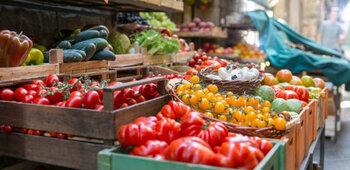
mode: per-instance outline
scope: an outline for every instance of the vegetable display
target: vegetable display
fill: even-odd
[[[78,33],[72,37],[72,40],[66,40],[62,41],[58,44],[57,48],[63,48],[63,58],[64,62],[76,62],[94,60],[109,60],[114,61],[115,57],[114,53],[107,49],[106,48],[111,45],[107,42],[109,31],[104,25],[98,25],[100,26],[93,27],[88,30],[83,31]]]
[[[160,32],[152,30],[147,30],[140,32],[136,33],[133,37],[132,42],[138,42],[141,48],[142,47],[143,47],[147,48],[147,53],[150,55],[164,55],[178,52],[180,50],[181,46],[181,45],[177,37],[178,36],[165,36],[165,34],[161,34]]]
[[[166,14],[167,13],[161,12],[140,12],[140,16],[143,17],[147,19],[147,23],[151,26],[159,28],[165,28],[171,30],[171,31],[175,29],[176,27],[175,23],[172,22]]]
[[[16,32],[7,30],[3,30],[1,31],[0,32],[0,67],[15,67],[21,65],[27,58],[33,45],[32,41],[26,36],[22,33],[18,34]]]
[[[221,167],[245,169],[253,169],[265,156],[273,147],[272,143],[263,139],[256,137],[249,137],[227,132],[227,128],[221,123],[209,123],[205,122],[201,115],[196,112],[192,112],[190,107],[180,102],[170,101],[156,116],[142,117],[136,119],[133,123],[122,126],[117,132],[118,140],[125,149],[131,149],[130,155],[146,157],[161,160],[167,160],[206,165]]]

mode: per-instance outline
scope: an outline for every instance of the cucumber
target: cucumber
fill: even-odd
[[[82,53],[77,51],[79,50],[63,50],[63,60],[65,63],[72,62],[78,62],[82,61],[83,57],[84,56],[80,54]]]
[[[108,34],[109,32],[109,31],[107,27],[103,25],[96,25],[98,26],[94,26],[87,29],[90,30],[96,30],[100,31],[101,30],[105,30]]]
[[[96,51],[98,51],[102,50],[108,46],[108,42],[105,39],[101,38],[92,38],[94,39],[90,39],[82,41],[81,41],[77,43],[72,46],[73,49],[83,50],[86,47],[91,43],[94,43],[96,47]]]
[[[69,41],[65,40],[63,41],[62,41],[58,44],[57,48],[68,49],[72,48],[71,47],[71,43]]]
[[[108,36],[108,32],[105,30],[101,30],[99,31],[100,35],[100,36],[98,37],[103,38],[107,40]]]
[[[95,55],[89,60],[109,60],[114,61],[116,57],[114,53],[108,50],[102,50],[95,53]]]
[[[84,40],[93,39],[91,38],[96,38],[100,37],[100,32],[96,30],[88,30],[81,32],[76,35],[74,39],[75,39],[75,42],[79,42]]]
[[[90,60],[93,55],[95,54],[96,50],[96,45],[93,43],[91,43],[87,45],[83,50],[85,51],[86,55],[86,57],[82,60],[86,61]]]

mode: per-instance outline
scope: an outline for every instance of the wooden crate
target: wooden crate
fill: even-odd
[[[111,70],[113,70],[117,72],[117,81],[129,81],[132,79],[141,79],[149,76],[149,67],[147,66],[133,66],[129,67],[125,67],[115,68],[111,68]]]
[[[104,96],[104,111],[98,111],[80,108],[70,108],[31,104],[16,102],[0,101],[0,124],[10,125],[15,128],[37,129],[46,132],[55,132],[74,135],[74,139],[84,140],[88,139],[88,142],[75,143],[78,141],[62,140],[46,137],[36,137],[13,133],[8,134],[0,133],[0,153],[4,153],[11,156],[49,163],[56,161],[54,164],[71,168],[82,169],[96,169],[97,160],[96,157],[98,151],[106,147],[103,145],[113,145],[116,138],[116,132],[122,125],[133,122],[137,117],[154,115],[160,111],[162,107],[169,102],[170,98],[165,92],[165,86],[166,82],[165,78],[156,77],[138,81],[125,83],[109,87],[103,88]],[[131,87],[150,83],[157,82],[158,89],[163,96],[120,109],[114,110],[113,91]],[[56,154],[51,147],[57,147],[63,151]],[[92,139],[100,144],[91,144]],[[31,147],[32,143],[37,143],[39,144]],[[68,155],[75,157],[70,160]],[[56,144],[60,141],[63,144]],[[3,141],[7,144],[2,144]]]
[[[109,68],[110,67],[112,68],[117,67],[125,67],[138,65],[142,65],[143,63],[143,57],[141,53],[136,53],[138,54],[124,54],[116,55],[116,59],[113,61],[108,61]]]
[[[188,60],[189,60],[194,56],[195,52],[193,51],[189,52],[186,52],[178,53],[174,55],[171,55],[171,63],[176,64],[174,63],[178,64],[176,63],[184,64],[188,62]]]
[[[131,156],[126,154],[120,153],[120,146],[110,149],[106,149],[100,152],[98,156],[98,170],[108,170],[112,169],[114,170],[123,169],[144,170],[146,166],[148,170],[149,169],[160,170],[164,169],[181,170],[191,170],[189,169],[198,170],[213,170],[217,169],[228,170],[230,169],[203,165],[186,163],[173,161],[163,160],[157,160],[149,158],[142,157],[136,156]],[[255,169],[269,170],[274,169],[284,169],[280,158],[282,154],[281,149],[281,143],[277,142],[273,142],[274,146],[270,151],[258,165]]]
[[[63,50],[61,49],[51,49],[50,52],[50,64],[58,64],[59,66],[59,73],[68,74],[86,73],[91,72],[105,71],[109,70],[109,65],[107,60],[93,61],[78,62],[68,63],[64,63],[63,60]]]
[[[182,74],[181,73],[166,67],[156,66],[152,66],[151,69],[153,75],[161,74],[162,75],[178,74]]]
[[[59,72],[59,65],[57,64],[43,64],[45,65],[29,66],[7,67],[0,67],[0,81],[19,80],[21,79],[34,77],[43,76],[51,74],[58,74]]]

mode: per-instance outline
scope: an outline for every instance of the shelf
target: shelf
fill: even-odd
[[[108,3],[105,3],[105,0],[74,0],[76,1],[68,0],[53,0],[49,1],[43,0],[15,0],[11,1],[0,1],[0,4],[5,5],[20,6],[18,7],[33,8],[43,10],[51,10],[56,11],[71,12],[84,13],[88,14],[92,11],[85,11],[81,9],[76,8],[84,8],[94,10],[99,10],[105,12],[114,11],[112,12],[125,11],[154,11],[177,12],[182,12],[184,4],[183,1],[179,0],[175,1],[176,0],[108,0]]]
[[[132,32],[138,29],[152,30],[161,31],[164,29],[168,29],[163,27],[157,28],[159,27],[154,27],[146,25],[140,25],[136,23],[132,23],[130,24],[120,24],[116,27],[122,31],[128,32]],[[179,29],[175,29],[171,32],[175,33],[179,31]]]
[[[308,154],[305,158],[301,164],[300,169],[301,170],[307,170],[311,163],[312,165],[313,163],[313,155],[315,152],[317,144],[323,140],[324,140],[324,128],[322,128],[318,130],[316,134],[316,138],[315,141],[312,142],[309,148],[309,150]],[[320,157],[325,156],[320,153],[320,154]],[[323,164],[323,162],[320,163]],[[320,146],[323,147],[325,146]]]
[[[237,55],[233,54],[217,54],[213,53],[215,54],[207,54],[207,56],[215,57],[215,56],[219,58],[231,60],[239,60],[239,57]]]
[[[182,38],[200,38],[217,39],[224,39],[228,37],[226,29],[222,30],[222,29],[218,27],[214,27],[211,31],[207,32],[199,32],[201,31],[195,32],[178,32],[177,35]]]
[[[229,24],[226,28],[230,29],[239,30],[255,30],[257,29],[250,24]]]

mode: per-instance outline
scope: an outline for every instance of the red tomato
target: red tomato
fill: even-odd
[[[49,132],[50,137],[56,137],[57,133],[55,132]]]
[[[69,98],[74,97],[83,97],[83,93],[79,91],[74,91],[70,94]]]
[[[134,98],[135,94],[135,91],[134,90],[130,88],[126,88],[125,90],[124,88],[124,92],[126,96],[126,98]]]
[[[122,91],[115,91],[114,94],[114,104],[117,105],[119,103],[127,101],[126,100],[126,96],[124,92]]]
[[[193,57],[193,60],[198,61],[199,58],[200,60],[200,55],[199,54],[195,54]]]
[[[55,106],[60,107],[65,107],[66,105],[66,101],[61,101],[63,102],[59,102],[55,104]]]
[[[50,87],[51,94],[52,93],[53,93],[52,95],[48,95],[47,97],[50,101],[52,103],[56,103],[62,101],[63,101],[64,97],[63,94],[64,93],[57,88],[59,87],[53,86],[55,87]]]
[[[140,117],[136,119],[133,123],[138,124],[145,124],[143,125],[153,128],[151,129],[155,129],[157,122],[158,119],[154,116],[150,116],[148,117]]]
[[[101,102],[103,99],[103,90],[99,90],[97,91],[99,95]]]
[[[34,130],[34,135],[38,136],[42,136],[43,132],[39,130]]]
[[[28,91],[33,90],[34,91],[38,91],[36,90],[42,89],[39,85],[35,84],[30,84],[27,88]]]
[[[164,117],[167,118],[175,119],[180,118],[184,115],[189,113],[190,111],[191,113],[191,108],[188,106],[179,102],[176,102],[172,100],[173,101],[170,101],[168,105],[163,106],[161,112],[159,112],[157,116],[159,119]]]
[[[187,71],[186,74],[187,75],[195,75],[199,72],[198,71],[194,69],[191,69]]]
[[[37,96],[35,97],[45,97],[47,93],[47,90],[43,89],[37,91]]]
[[[5,125],[0,125],[0,131],[4,131],[4,129]]]
[[[295,92],[297,92],[298,86],[293,85],[289,85],[285,87],[285,90],[291,90]]]
[[[197,164],[201,164],[210,165],[214,163],[215,154],[207,143],[201,139],[196,137],[182,137],[171,142],[165,155],[166,159],[169,160],[185,162]]]
[[[102,111],[103,111],[104,107],[103,105],[97,105],[95,109],[93,110]]]
[[[45,78],[44,83],[45,83],[47,87],[52,87],[54,83],[54,82],[59,83],[60,82],[58,77],[56,76],[58,75],[52,74],[50,75],[49,75]]]
[[[152,128],[144,125],[142,124],[136,124],[132,123],[132,124],[125,125],[120,128],[117,133],[117,137],[121,145],[126,148],[129,146],[136,146],[145,144],[148,140],[152,140],[155,139],[155,134]]]
[[[57,132],[56,138],[62,139],[66,139],[67,137],[67,135],[66,134],[58,133]]]
[[[11,89],[7,88],[3,89],[0,91],[0,99],[3,100],[10,101],[14,100],[15,96],[15,94]]]
[[[94,109],[100,102],[98,101],[100,100],[99,95],[97,91],[91,90],[92,91],[88,91],[84,96],[84,108],[90,109]]]
[[[282,98],[286,100],[289,99],[299,99],[299,96],[294,91],[288,90],[285,90],[277,92],[275,96],[278,98]]]
[[[296,92],[298,95],[300,100],[307,102],[308,102],[309,98],[309,94],[308,90],[304,87],[298,87],[298,88]]]
[[[43,81],[39,79],[35,80],[34,80],[32,84],[35,84],[39,86],[40,87],[41,87],[40,84],[44,87],[45,87],[45,85],[44,81]]]
[[[165,158],[165,153],[168,147],[168,145],[166,142],[157,140],[149,140],[143,145],[135,147],[129,154],[131,155],[135,155],[145,157],[151,158],[159,160],[164,160]]]
[[[136,98],[137,103],[140,103],[146,101],[145,97],[142,95],[140,95],[140,96]]]
[[[34,130],[30,129],[28,129],[27,134],[32,135],[34,135]]]
[[[22,128],[20,129],[20,133],[27,134],[28,129]]]
[[[132,98],[128,98],[127,101],[128,106],[130,106],[138,103],[137,102],[136,100]]]
[[[307,102],[303,101],[302,102],[303,107],[307,106]]]
[[[122,103],[122,104],[117,107],[119,108],[124,108],[130,106],[126,103]]]
[[[74,86],[70,89],[71,93],[72,91],[76,91],[80,89],[82,89],[82,85],[81,81],[78,80],[80,79],[75,78],[71,78],[68,82],[69,85],[73,85]]]
[[[207,142],[207,143],[213,147],[214,147],[222,143],[222,141],[226,138],[228,134],[228,130],[227,129],[223,124],[218,122],[210,123],[209,125],[205,124],[205,123],[201,115],[197,112],[191,112],[189,113],[184,115],[180,120],[182,133],[183,136],[195,136],[200,138]]]
[[[161,32],[161,34],[164,34],[170,37],[171,35],[170,31],[167,29],[163,29]],[[174,38],[175,38],[175,37],[174,36]]]
[[[27,103],[32,103],[34,99],[34,97],[32,95],[28,94],[27,95],[26,94],[22,100],[22,102]]]
[[[174,140],[180,137],[181,137],[181,127],[180,123],[177,122],[173,119],[168,118],[157,121],[155,133],[156,133],[156,138],[159,140],[165,141],[165,142],[169,143]]]
[[[192,59],[189,61],[189,66],[192,67],[194,67],[196,63],[196,61]]]
[[[158,93],[154,93],[156,94],[152,97],[155,98],[163,96],[161,94],[157,92]]]
[[[27,94],[28,92],[25,88],[19,87],[21,88],[17,88],[15,91],[15,96],[16,100],[21,101],[22,101]]]
[[[82,107],[82,101],[81,97],[72,97],[74,98],[69,98],[66,102],[65,107],[80,108]]]
[[[264,155],[268,154],[268,152],[272,149],[273,145],[272,143],[264,139],[262,139],[258,137],[250,137],[250,139],[256,141],[256,142],[258,146],[257,148],[261,150],[262,151]]]
[[[152,99],[156,93],[157,91],[157,86],[153,83],[149,83],[151,84],[148,84],[144,86],[143,86],[141,94],[147,99]]]
[[[13,130],[13,128],[11,126],[7,125],[3,127],[3,130],[7,132],[12,132]]]
[[[270,87],[275,91],[275,94],[276,92],[284,90],[281,86],[275,85]],[[288,90],[290,89],[285,89]]]
[[[50,102],[47,98],[43,97],[38,97],[36,98],[35,98],[33,103],[35,104],[46,105],[50,105]]]
[[[35,97],[37,96],[37,91],[33,90],[29,90],[28,93],[29,94]]]
[[[230,136],[226,137],[223,142],[238,143],[244,143],[248,145],[249,146],[255,147],[257,148],[259,147],[258,143],[254,140],[249,138],[248,136],[244,136],[239,134],[235,135],[234,137]]]

